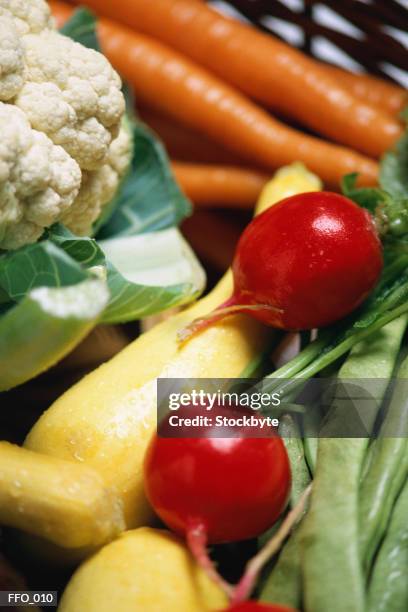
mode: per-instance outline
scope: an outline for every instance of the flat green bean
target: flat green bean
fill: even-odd
[[[291,467],[292,480],[290,501],[292,508],[296,505],[303,491],[307,487],[311,480],[310,475],[305,459],[303,445],[299,426],[291,415],[285,415],[281,417],[279,427],[279,433],[283,440],[287,451]]]
[[[318,443],[318,437],[312,437],[309,435],[303,440],[304,450],[306,460],[308,467],[313,475],[315,474],[317,461]]]
[[[368,603],[367,608],[368,612],[401,612],[408,609],[408,582],[407,577],[408,569],[408,482],[407,480],[395,504],[385,538],[380,548],[374,567],[368,590]]]
[[[292,533],[283,548],[274,567],[264,583],[259,595],[260,602],[275,603],[298,609],[301,605],[302,594],[301,571],[300,548],[300,525],[296,530]]]
[[[305,610],[311,612],[363,612],[365,605],[365,580],[360,560],[358,544],[359,525],[358,520],[358,494],[361,472],[368,443],[368,438],[320,438],[318,448],[317,463],[310,508],[301,528],[301,551]],[[372,336],[354,349],[339,372],[339,377],[345,379],[365,379],[377,377],[385,380],[380,391],[385,394],[388,379],[392,374],[406,325],[405,317],[388,325],[374,337]],[[334,408],[328,419],[336,420],[340,417],[334,403]]]
[[[290,536],[282,549],[275,565],[264,583],[260,592],[260,600],[265,602],[278,603],[295,608],[301,607],[301,579],[299,533],[299,526]],[[285,415],[280,418],[279,432],[284,442],[290,460],[292,476],[291,494],[290,501],[292,508],[296,505],[301,495],[311,480],[310,473],[306,463],[300,429],[294,418],[290,415]]]
[[[408,439],[404,437],[392,437],[408,420],[408,407],[405,395],[399,390],[393,394],[380,433],[380,437],[373,442],[369,466],[362,481],[359,506],[360,533],[359,542],[361,558],[367,574],[369,573],[372,561],[386,528],[395,499],[408,475]],[[402,363],[398,372],[398,379],[408,379],[408,357]]]
[[[364,612],[364,580],[358,553],[357,490],[365,448],[359,439],[344,439],[326,438],[319,441],[316,471],[310,508],[301,529],[301,551],[305,604],[306,612]]]
[[[362,482],[360,495],[359,514],[360,519],[359,544],[361,557],[366,573],[370,571],[371,564],[379,544],[384,534],[395,499],[403,483],[407,477],[408,469],[408,440],[401,438],[386,438],[376,440],[373,444],[373,454],[369,468]]]

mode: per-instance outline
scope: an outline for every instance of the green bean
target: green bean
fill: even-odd
[[[292,477],[291,494],[290,500],[292,507],[295,506],[305,488],[307,487],[311,480],[309,471],[306,464],[300,430],[298,425],[291,415],[285,415],[280,419],[279,432],[285,445],[290,461]]]
[[[395,432],[408,422],[408,408],[405,393],[401,393],[401,386],[397,385],[397,389],[390,402],[380,433],[380,437],[373,442],[370,463],[361,484],[359,514],[361,527],[359,541],[361,558],[365,569],[368,574],[379,543],[384,534],[395,499],[408,474],[408,439],[404,437],[395,437]],[[399,379],[408,378],[408,357],[401,364],[398,374]]]
[[[299,527],[290,536],[284,546],[273,569],[265,581],[260,592],[260,599],[265,602],[278,603],[296,608],[301,606],[301,579],[299,537]],[[291,466],[292,476],[291,494],[290,501],[293,508],[296,504],[301,495],[310,482],[310,473],[306,463],[300,429],[298,425],[291,415],[285,415],[280,418],[279,431],[288,453]]]
[[[313,437],[307,436],[303,442],[305,455],[307,464],[309,469],[313,476],[314,476],[316,469],[317,460],[318,444],[318,437]]]
[[[309,406],[304,416],[303,422],[304,426],[304,438],[303,442],[306,461],[312,475],[315,473],[317,457],[318,437],[321,424],[321,414],[319,406]]]
[[[301,551],[306,610],[312,612],[362,612],[364,608],[364,581],[357,548],[358,531],[357,514],[357,490],[361,466],[365,448],[359,439],[342,439],[329,438],[319,440],[316,471],[310,508],[301,530]]]
[[[408,562],[408,481],[406,481],[394,507],[387,533],[379,551],[374,567],[368,591],[368,602],[367,611],[372,612],[401,612],[408,609],[408,582],[407,578]]]
[[[282,549],[277,561],[271,572],[265,581],[259,595],[260,601],[271,603],[275,603],[298,609],[301,605],[302,593],[301,572],[300,549],[300,525],[296,530],[292,533]]]
[[[316,471],[310,508],[301,528],[301,549],[305,610],[313,612],[363,612],[365,605],[365,582],[360,560],[358,545],[358,494],[361,471],[368,442],[368,438],[320,438],[318,447]],[[388,325],[375,336],[368,339],[361,345],[355,348],[339,372],[339,377],[343,379],[361,378],[381,377],[388,380],[392,373],[406,325],[405,317]],[[330,426],[330,421],[342,418],[335,404],[326,425]],[[380,392],[385,395],[387,383],[385,379]]]
[[[360,525],[359,544],[361,557],[366,573],[368,573],[379,543],[383,537],[395,498],[407,476],[408,470],[408,440],[400,438],[377,439],[374,443],[372,462],[361,485],[359,514],[360,518]]]

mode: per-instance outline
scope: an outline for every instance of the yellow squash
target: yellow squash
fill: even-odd
[[[40,536],[59,546],[72,549],[84,549],[99,546],[112,539],[124,529],[124,523],[121,502],[113,492],[106,487],[101,475],[89,467],[30,451],[6,442],[0,442],[0,524],[15,527],[35,535]]]
[[[93,468],[102,476],[107,487],[115,490],[123,505],[127,529],[150,523],[152,516],[143,491],[142,467],[145,450],[156,425],[156,385],[158,377],[209,378],[237,377],[254,357],[271,342],[267,328],[244,314],[231,316],[194,337],[181,348],[177,341],[177,332],[197,317],[207,314],[230,296],[232,289],[232,276],[229,271],[212,292],[192,306],[144,334],[111,360],[86,377],[67,392],[41,417],[27,437],[26,447],[39,452],[74,461]],[[294,193],[319,190],[321,182],[301,165],[296,164],[279,171],[264,191],[257,208],[257,213],[277,201]]]
[[[123,533],[117,540],[106,546],[79,567],[73,576],[64,593],[58,609],[59,612],[137,612],[202,612],[225,609],[227,602],[226,597],[196,564],[189,552],[181,541],[167,532],[146,528],[141,528]]]

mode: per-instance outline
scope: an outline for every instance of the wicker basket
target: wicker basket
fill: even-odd
[[[408,0],[229,0],[208,0],[217,9],[249,22],[265,31],[277,36],[320,60],[335,64],[357,72],[365,71],[400,83],[408,88]],[[8,393],[0,394],[0,402],[4,409],[0,413],[0,438],[20,443],[41,412],[62,392],[85,373],[123,348],[138,333],[138,323],[123,327],[109,328],[97,328],[74,353],[58,366],[40,377]],[[43,575],[40,567],[37,572],[34,564],[29,563],[23,569],[31,588],[47,588],[45,582],[54,583],[57,589],[62,587],[67,578],[64,574],[55,578]],[[219,265],[201,253],[212,281],[220,272]],[[12,572],[0,557],[0,589],[2,577],[5,585]],[[200,237],[204,222],[210,227],[210,215],[221,214],[206,212],[200,223]],[[4,547],[11,560],[20,565],[21,559],[13,558],[13,549],[9,549],[6,542]],[[247,218],[238,219],[236,214],[234,221],[237,225],[236,236]],[[226,243],[223,255],[223,266],[232,252]],[[13,580],[20,580],[13,575]],[[0,532],[0,549],[2,544]]]
[[[321,60],[329,62],[357,72],[365,71],[398,82],[408,88],[408,2],[404,0],[238,0],[223,1],[212,0],[210,4],[237,17],[244,18],[264,30],[275,35]]]

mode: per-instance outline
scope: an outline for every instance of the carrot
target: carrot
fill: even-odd
[[[206,264],[206,269],[209,265],[217,271],[225,271],[231,264],[238,241],[243,230],[249,219],[242,223],[231,217],[224,214],[221,211],[209,210],[198,210],[190,217],[183,222],[182,229],[184,235],[193,249],[200,259]]]
[[[377,106],[392,115],[396,114],[403,110],[408,103],[408,98],[407,91],[401,87],[385,80],[368,74],[356,74],[334,66],[324,65],[328,73],[342,86],[349,89],[354,96],[373,105]]]
[[[163,142],[169,154],[173,157],[181,161],[209,164],[245,165],[246,162],[196,131],[187,128],[152,109],[138,105],[138,113],[142,120],[154,130]],[[56,0],[50,3],[57,27],[61,28],[74,12],[74,7]]]
[[[98,23],[98,36],[104,53],[123,77],[134,87],[138,100],[169,115],[184,124],[203,133],[237,154],[245,157],[255,165],[260,165],[270,170],[297,160],[302,161],[329,185],[338,185],[343,175],[355,171],[361,173],[361,181],[365,184],[375,184],[378,173],[378,165],[372,160],[364,157],[351,150],[330,144],[300,133],[277,121],[245,97],[196,64],[164,45],[146,36],[138,34],[111,21],[102,19]]]
[[[49,3],[50,7],[58,29],[60,29],[71,16],[75,9],[71,6],[63,2],[55,1]]]
[[[184,126],[165,115],[156,111],[152,108],[144,107],[138,104],[137,113],[143,121],[152,128],[163,142],[170,156],[180,161],[202,164],[214,164],[240,166],[244,166],[248,167],[248,162],[244,160],[195,130],[190,129]]]
[[[173,162],[172,167],[177,180],[185,193],[196,205],[215,206],[219,205],[247,209],[252,209],[255,204],[260,193],[270,177],[257,172],[231,166],[196,164]]]
[[[151,35],[187,55],[261,103],[290,116],[334,140],[376,157],[391,147],[402,133],[402,128],[398,121],[375,107],[357,99],[328,75],[324,67],[292,47],[247,25],[220,15],[204,3],[188,0],[84,0],[86,4],[102,15],[115,19],[146,34]]]
[[[360,171],[366,183],[376,182],[378,164],[353,152],[302,134],[281,124],[233,89],[206,71],[167,47],[149,38],[117,25],[113,22],[100,21],[98,30],[103,50],[122,76],[133,85],[138,99],[171,116],[184,124],[209,136],[232,151],[249,159],[254,164],[270,169],[298,160],[303,161],[310,169],[318,174],[329,184],[338,184],[344,174],[353,171]]]

